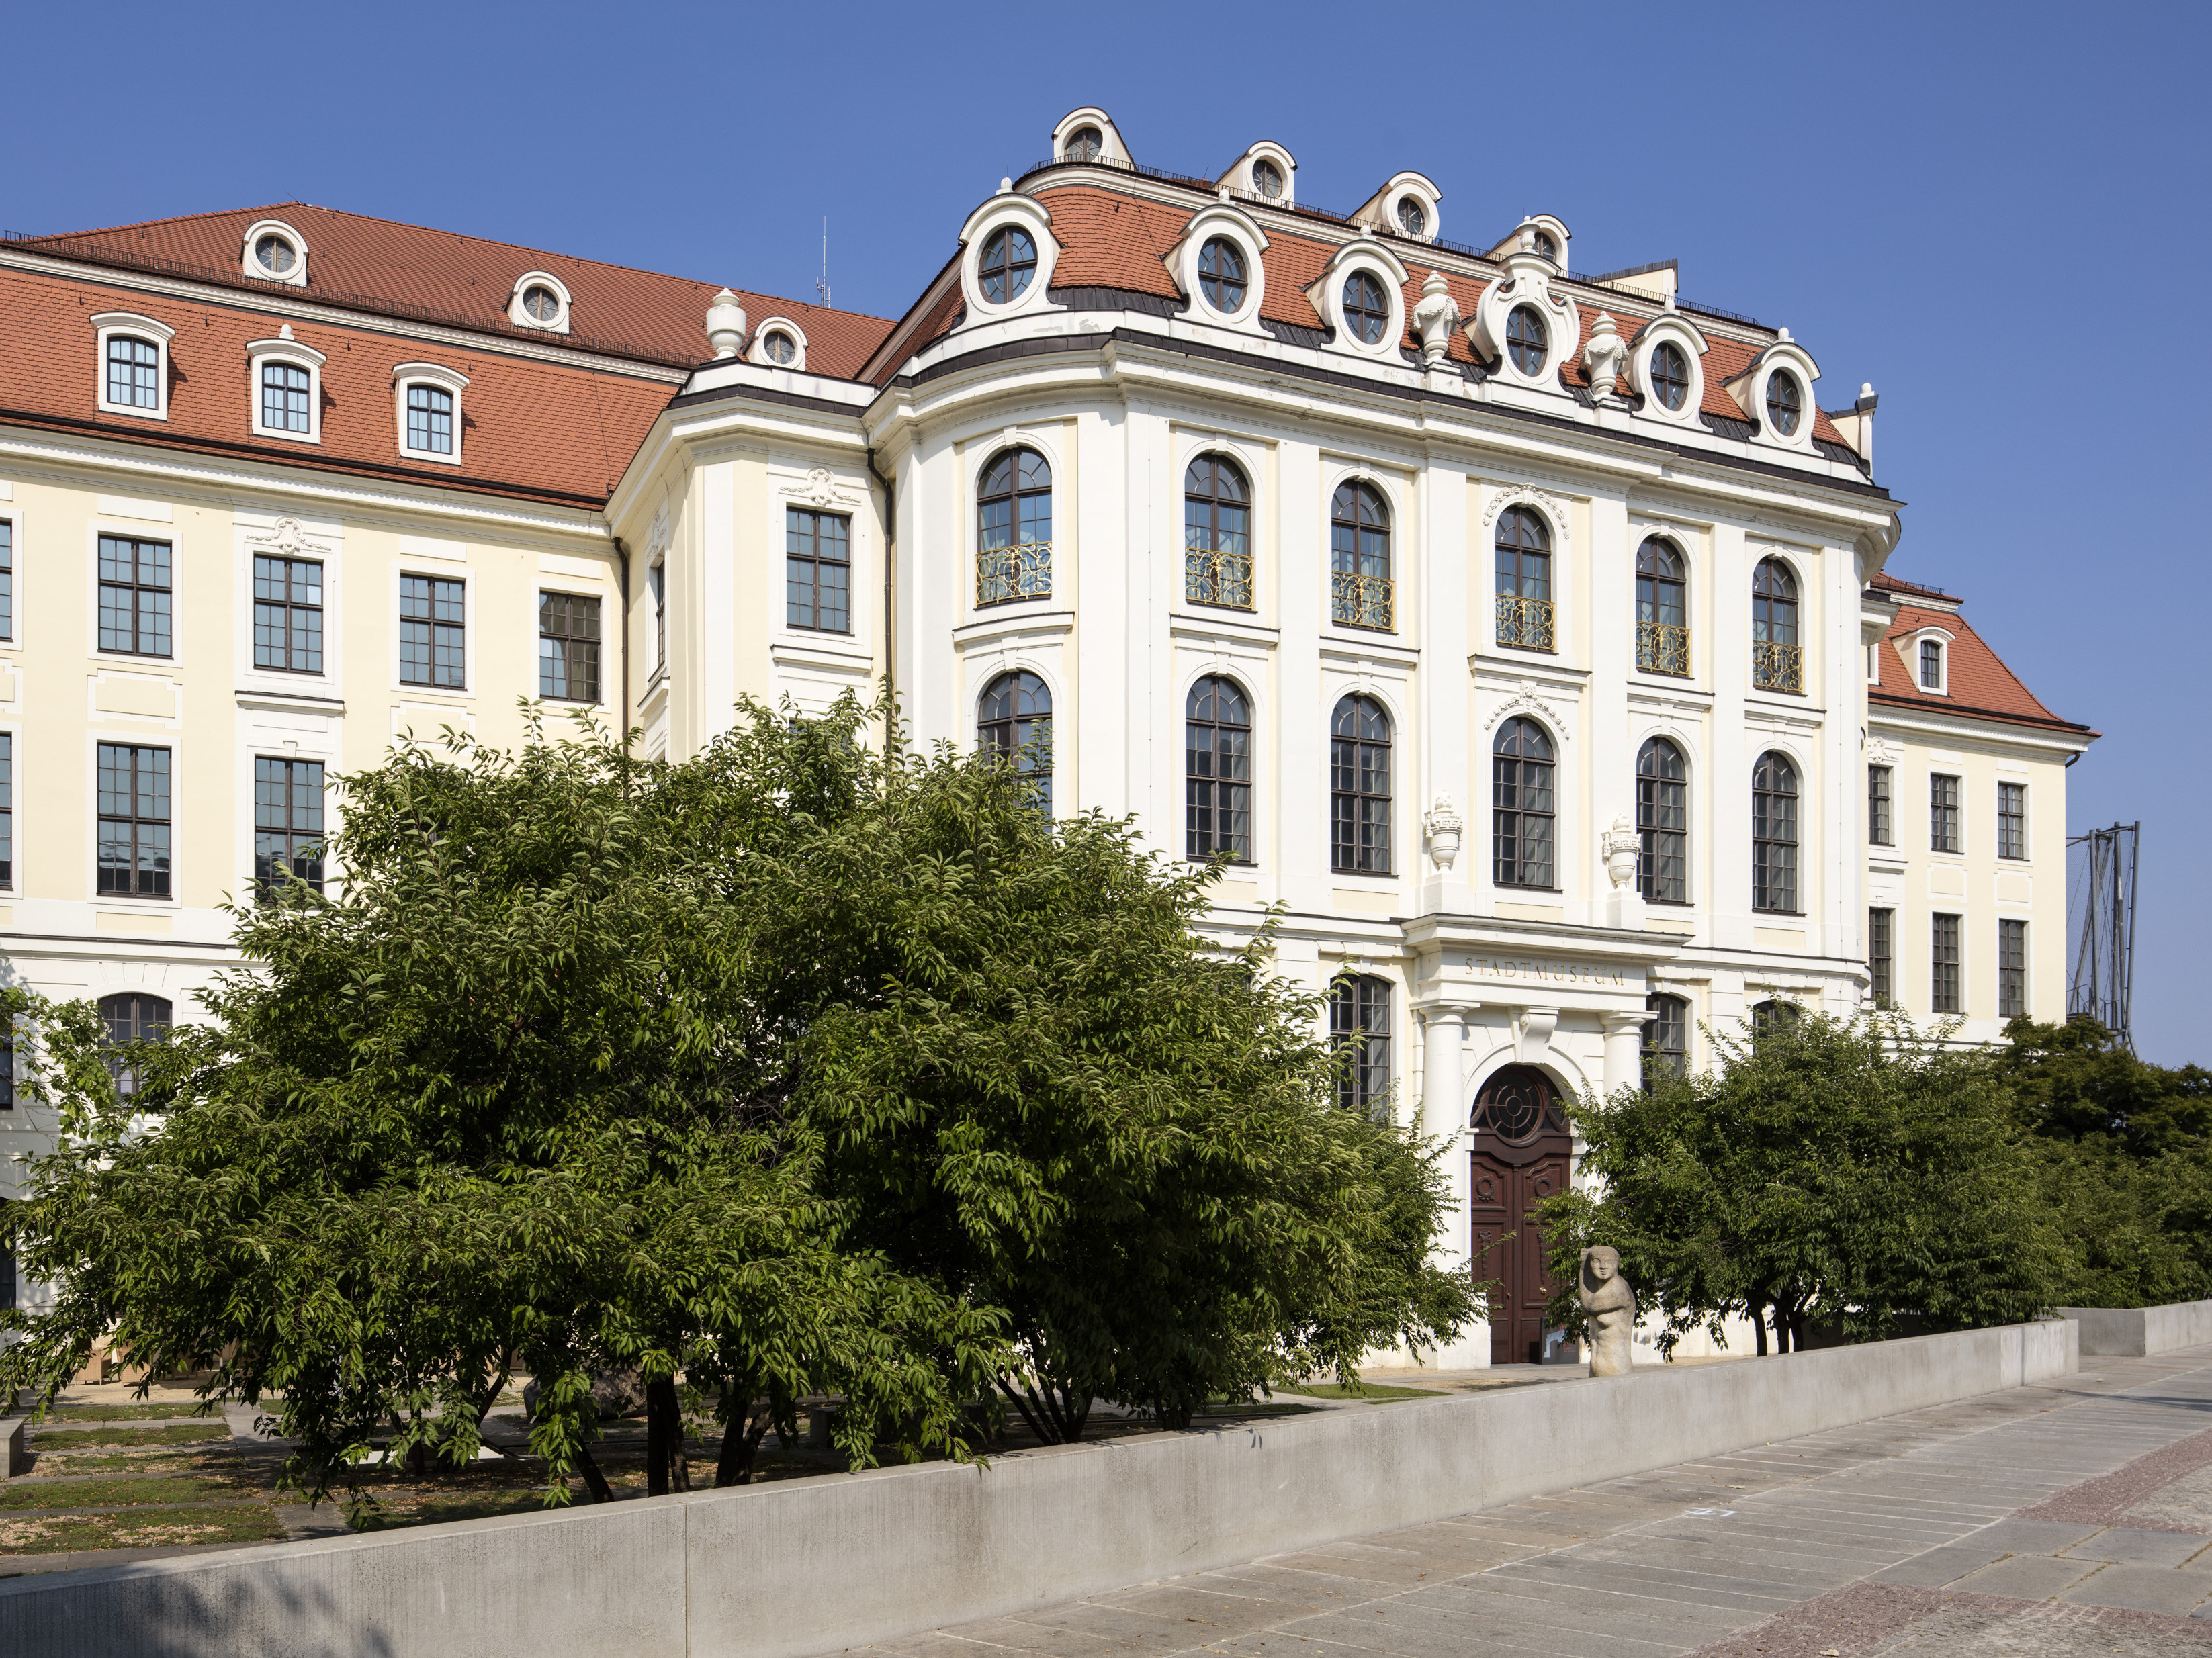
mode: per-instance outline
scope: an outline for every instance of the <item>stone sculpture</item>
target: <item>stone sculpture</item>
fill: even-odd
[[[1628,346],[1619,336],[1617,325],[1608,313],[1601,312],[1595,320],[1583,353],[1583,363],[1589,376],[1592,397],[1601,401],[1613,394]]]
[[[1460,323],[1461,313],[1441,273],[1432,270],[1424,285],[1422,297],[1413,310],[1413,324],[1422,341],[1425,365],[1431,368],[1442,367],[1446,361],[1451,334]]]
[[[1581,1253],[1578,1297],[1585,1316],[1587,1341],[1590,1351],[1590,1373],[1593,1377],[1627,1374],[1632,1370],[1632,1335],[1638,1309],[1632,1289],[1620,1275],[1618,1252],[1611,1247],[1595,1246]]]

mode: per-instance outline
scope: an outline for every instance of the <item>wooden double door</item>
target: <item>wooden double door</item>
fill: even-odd
[[[1498,1279],[1489,1296],[1492,1364],[1540,1363],[1546,1329],[1545,1309],[1559,1287],[1547,1268],[1542,1236],[1530,1212],[1541,1201],[1566,1189],[1571,1169],[1571,1134],[1552,1081],[1532,1066],[1505,1067],[1485,1082],[1475,1105],[1470,1185],[1473,1255],[1476,1280]]]

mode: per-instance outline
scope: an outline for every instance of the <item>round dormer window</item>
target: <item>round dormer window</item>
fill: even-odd
[[[1035,243],[1026,230],[1012,226],[994,231],[984,244],[979,270],[984,299],[990,303],[1008,303],[1024,294],[1033,280],[1037,261]]]
[[[795,360],[797,354],[796,343],[789,334],[781,330],[773,330],[767,334],[763,343],[763,352],[769,362],[780,365],[788,365]]]
[[[1559,252],[1557,240],[1547,231],[1540,228],[1534,231],[1533,242],[1534,251],[1549,259],[1557,260]]]
[[[1683,351],[1673,343],[1662,341],[1654,348],[1650,366],[1650,376],[1654,393],[1663,407],[1674,412],[1683,410],[1690,388],[1689,367]]]
[[[1525,375],[1540,374],[1548,351],[1548,331],[1544,319],[1530,305],[1516,306],[1509,315],[1506,330],[1508,351],[1514,367]]]
[[[294,270],[298,262],[298,255],[291,242],[283,236],[273,232],[263,234],[255,244],[255,258],[258,264],[271,276],[287,276]]]
[[[1098,127],[1087,125],[1078,130],[1069,139],[1066,147],[1066,158],[1071,161],[1085,163],[1097,161],[1101,156],[1103,148],[1103,137]]]
[[[537,323],[549,325],[558,320],[561,310],[561,300],[551,288],[542,284],[534,284],[525,290],[521,301],[525,314]]]
[[[1271,161],[1261,159],[1253,162],[1251,172],[1252,185],[1256,193],[1269,199],[1280,198],[1284,189],[1284,177],[1279,168]]]
[[[1425,234],[1427,222],[1425,210],[1419,201],[1409,197],[1400,199],[1397,208],[1397,219],[1401,230],[1407,237],[1419,238]]]
[[[1198,267],[1200,294],[1210,307],[1224,313],[1235,313],[1243,305],[1247,293],[1247,270],[1244,258],[1235,243],[1222,236],[1209,239],[1201,248]]]
[[[1767,381],[1765,409],[1769,427],[1778,435],[1786,437],[1793,436],[1800,422],[1802,407],[1802,394],[1795,376],[1786,371],[1777,371],[1770,375]]]
[[[1389,302],[1381,281],[1364,270],[1354,272],[1347,280],[1343,289],[1343,307],[1347,330],[1362,343],[1374,345],[1382,343],[1389,321]]]

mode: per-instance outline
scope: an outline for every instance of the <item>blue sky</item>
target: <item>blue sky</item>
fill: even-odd
[[[2051,706],[2106,733],[2070,774],[2073,823],[2144,822],[2136,1021],[2146,1058],[2212,1062],[2202,1014],[2212,888],[2185,851],[2212,826],[2204,461],[2211,427],[2195,299],[2212,264],[2207,206],[2212,8],[2198,6],[565,6],[538,5],[341,8],[27,6],[10,18],[9,118],[0,130],[0,228],[43,232],[294,198],[811,299],[827,216],[836,302],[895,316],[948,255],[962,218],[999,179],[1043,155],[1056,118],[1085,102],[1110,110],[1139,161],[1210,173],[1263,136],[1297,155],[1302,199],[1349,209],[1401,167],[1437,180],[1447,236],[1485,242],[1536,210],[1565,220],[1581,270],[1679,258],[1686,295],[1789,326],[1823,366],[1820,401],[1838,407],[1866,380],[1880,391],[1876,475],[1909,505],[1893,572],[1966,595],[1967,616]]]

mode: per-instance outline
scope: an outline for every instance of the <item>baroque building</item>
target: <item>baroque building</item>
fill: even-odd
[[[1346,1094],[1455,1139],[1455,1220],[1439,1249],[1504,1277],[1491,1333],[1448,1359],[1517,1362],[1544,1351],[1542,1269],[1522,1210],[1571,1176],[1562,1096],[1634,1084],[1646,1065],[1704,1066],[1712,1031],[1884,998],[1987,1041],[2014,1012],[2063,1017],[2063,768],[2094,737],[2038,704],[1942,595],[1887,574],[1900,520],[1872,471],[1873,392],[1823,399],[1819,362],[1790,332],[1681,298],[1673,264],[1577,276],[1567,225],[1544,214],[1447,242],[1439,190],[1406,171],[1348,215],[1300,203],[1290,152],[1261,142],[1213,178],[1139,167],[1107,113],[1086,108],[1054,128],[1050,156],[976,206],[903,316],[884,320],[295,204],[0,245],[11,307],[0,478],[12,584],[0,703],[17,823],[0,934],[13,973],[46,992],[98,997],[118,1034],[193,1017],[193,996],[230,957],[222,905],[281,865],[318,879],[324,780],[449,726],[498,744],[521,735],[520,696],[597,708],[642,730],[647,752],[688,756],[728,727],[741,695],[817,709],[889,678],[915,738],[1018,752],[1057,812],[1133,813],[1164,853],[1226,864],[1207,927],[1233,944],[1280,906],[1279,969],[1321,994],[1355,1057]]]

